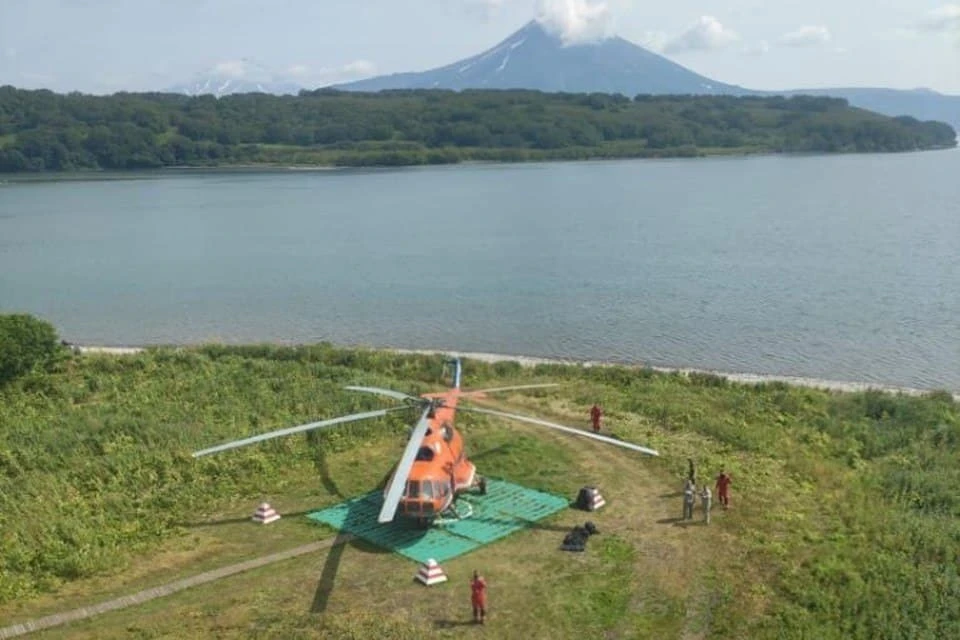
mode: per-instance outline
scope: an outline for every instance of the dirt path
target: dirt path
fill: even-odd
[[[655,594],[654,607],[664,607],[672,601],[685,610],[684,622],[678,637],[691,640],[702,638],[712,611],[701,578],[709,560],[708,550],[729,537],[721,525],[722,515],[716,512],[717,525],[703,526],[698,500],[694,522],[682,522],[682,481],[679,472],[674,483],[665,482],[663,460],[631,455],[616,447],[585,442],[573,449],[579,468],[596,480],[614,503],[610,509],[603,509],[588,516],[597,523],[601,531],[614,532],[632,545],[637,552],[634,562],[634,575],[644,577],[637,585],[631,607],[635,611],[642,611],[651,606],[647,599]],[[556,420],[564,424],[576,424],[576,417],[565,414],[564,408],[515,396],[510,403],[498,402],[496,408]],[[538,431],[533,427],[515,423],[512,428],[570,444],[570,436]],[[629,635],[631,629],[621,628],[617,632]],[[687,465],[683,464],[677,471],[685,471]]]
[[[0,640],[5,640],[92,617],[96,615],[140,604],[154,599],[171,595],[180,591],[271,564],[318,551],[333,546],[334,542],[340,544],[348,542],[353,537],[347,536],[328,539],[213,570],[183,579],[93,605],[28,621],[0,629]]]

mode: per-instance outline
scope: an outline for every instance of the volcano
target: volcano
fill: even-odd
[[[432,70],[386,75],[332,86],[340,90],[375,92],[390,89],[524,89],[551,92],[589,93],[618,93],[631,97],[641,94],[728,95],[786,96],[803,94],[826,95],[846,99],[851,105],[890,116],[909,115],[921,120],[941,120],[960,129],[960,96],[946,95],[927,89],[846,88],[771,90],[753,90],[717,81],[698,74],[664,57],[620,37],[613,37],[586,44],[567,45],[536,21],[531,21],[494,47],[477,55]]]
[[[544,28],[539,22],[532,21],[492,48],[477,55],[429,71],[392,74],[336,85],[335,89],[373,92],[389,89],[529,89],[549,92],[604,93],[620,93],[631,97],[639,93],[656,94],[749,94],[748,90],[709,79],[644,48],[619,37],[613,37],[592,43],[568,45]]]

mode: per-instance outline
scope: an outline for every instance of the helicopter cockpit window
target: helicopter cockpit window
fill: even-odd
[[[420,485],[419,481],[408,481],[407,486],[407,498],[418,498],[420,493]]]
[[[433,460],[435,454],[434,450],[429,447],[424,446],[419,449],[416,456],[416,461],[429,461]]]
[[[445,441],[449,443],[452,439],[453,435],[453,431],[449,424],[444,423],[441,428],[442,437]]]
[[[423,498],[430,499],[434,498],[433,486],[433,482],[424,480],[422,484],[422,492],[421,494]]]

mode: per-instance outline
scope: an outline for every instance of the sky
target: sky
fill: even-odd
[[[877,86],[906,89],[923,87],[960,95],[960,0],[605,0],[0,0],[0,85],[96,93],[166,89],[211,69],[236,78],[264,73],[263,69],[309,88],[385,73],[426,70],[487,50],[535,17],[573,45],[615,34],[649,48],[697,72],[722,82],[765,90],[851,86]]]

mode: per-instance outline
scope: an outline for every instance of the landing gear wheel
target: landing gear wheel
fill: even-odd
[[[487,482],[485,477],[480,477],[478,481],[478,486],[480,495],[487,495]]]
[[[456,504],[452,504],[434,520],[434,525],[442,526],[466,519],[473,515],[473,506],[466,500],[461,498],[459,502],[460,509],[457,508]]]

